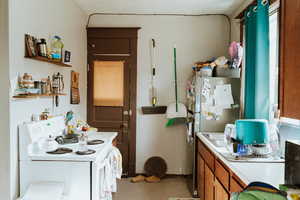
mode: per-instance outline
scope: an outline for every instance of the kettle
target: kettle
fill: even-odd
[[[46,152],[55,151],[58,147],[58,143],[55,141],[54,136],[53,138],[50,134],[49,137],[44,140],[41,144],[40,148],[44,151]]]

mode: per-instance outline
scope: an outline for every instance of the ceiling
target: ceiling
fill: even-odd
[[[74,0],[87,14],[98,13],[128,13],[151,14],[225,14],[229,15],[239,7],[244,1],[240,0]]]

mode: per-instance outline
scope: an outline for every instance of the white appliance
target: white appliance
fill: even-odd
[[[105,142],[98,145],[88,146],[89,149],[95,150],[95,153],[90,155],[78,155],[75,153],[79,148],[79,144],[74,144],[58,145],[58,147],[62,147],[71,148],[74,152],[60,155],[47,154],[42,147],[45,140],[51,135],[54,137],[62,135],[65,128],[64,119],[63,115],[44,121],[27,123],[19,126],[19,142],[20,186],[20,192],[21,198],[32,189],[31,186],[40,183],[62,183],[64,187],[63,192],[64,199],[71,200],[99,200],[99,191],[101,186],[99,184],[100,169],[103,165],[103,161],[108,155],[112,148],[112,141],[117,135],[117,133],[104,133],[96,132],[88,135],[90,141],[95,139],[102,140]]]

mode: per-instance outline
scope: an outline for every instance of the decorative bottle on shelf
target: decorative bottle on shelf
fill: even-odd
[[[55,60],[61,61],[62,57],[62,50],[64,46],[64,44],[62,42],[60,37],[58,36],[54,36],[51,43],[51,58]]]

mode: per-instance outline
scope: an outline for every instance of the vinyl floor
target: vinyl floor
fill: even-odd
[[[186,180],[184,177],[171,177],[163,179],[160,183],[148,183],[144,182],[140,183],[131,183],[129,179],[123,179],[119,181],[118,186],[118,192],[113,195],[113,200],[167,200],[171,197],[184,198],[190,198],[191,196],[190,192],[189,192]]]

